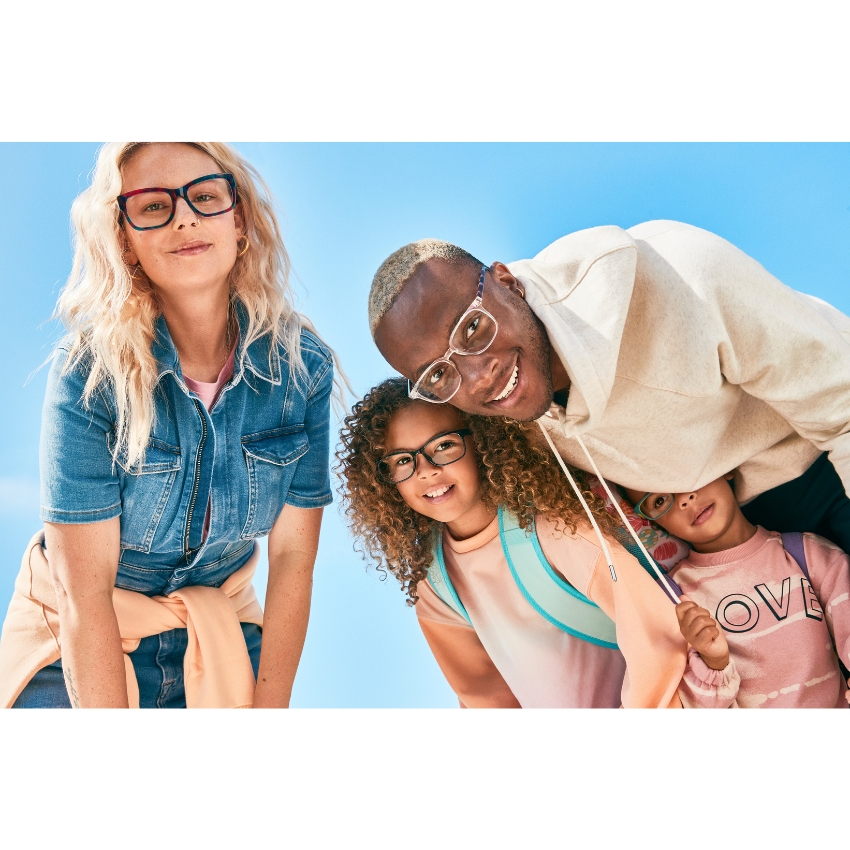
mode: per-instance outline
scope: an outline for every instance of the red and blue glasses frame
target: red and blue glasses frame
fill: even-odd
[[[191,181],[183,186],[175,189],[160,187],[151,187],[135,190],[118,196],[117,200],[120,210],[129,224],[137,231],[145,231],[160,228],[166,226],[172,221],[175,214],[178,198],[183,198],[191,210],[202,217],[211,217],[227,213],[234,208],[238,200],[238,196],[235,178],[232,173],[217,173],[204,176]],[[145,227],[140,227],[134,224],[127,213],[126,205],[128,198],[148,192],[162,192],[168,194],[172,200],[172,208],[171,213],[167,220],[161,224]],[[211,213],[203,213],[193,205],[186,191],[196,184],[217,178],[225,179],[228,183],[231,191],[231,205],[226,209]]]

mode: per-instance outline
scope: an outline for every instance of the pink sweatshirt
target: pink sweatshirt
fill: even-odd
[[[537,526],[540,545],[548,561],[567,581],[601,607],[616,622],[618,650],[597,645],[569,635],[543,618],[527,601],[512,578],[499,537],[497,518],[476,536],[460,542],[444,532],[444,556],[448,574],[472,622],[472,626],[445,604],[425,580],[419,583],[416,609],[421,627],[437,661],[464,707],[682,707],[677,690],[685,668],[687,645],[681,635],[672,602],[632,556],[613,540],[608,541],[619,581],[614,584],[595,535],[589,526],[579,526],[576,535],[558,531],[553,523],[539,516]]]
[[[692,649],[680,692],[685,707],[848,707],[844,695],[846,691],[834,645],[846,665],[850,660],[850,558],[832,543],[811,533],[803,536],[810,583],[792,557],[785,551],[779,534],[759,527],[753,537],[741,546],[713,554],[691,553],[670,572],[683,591],[715,617],[725,634],[730,650],[730,663],[724,671],[711,671]]]

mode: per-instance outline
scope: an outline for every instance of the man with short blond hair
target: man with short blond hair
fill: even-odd
[[[749,520],[777,531],[814,531],[850,550],[850,341],[850,319],[826,303],[788,288],[750,257],[716,235],[682,223],[657,220],[626,230],[609,225],[566,235],[529,260],[485,266],[463,249],[434,239],[409,244],[390,256],[376,272],[369,298],[369,324],[377,346],[389,363],[412,382],[412,395],[437,403],[448,401],[470,413],[541,421],[565,461],[589,470],[582,442],[607,480],[651,492],[691,492],[735,469],[735,489]]]

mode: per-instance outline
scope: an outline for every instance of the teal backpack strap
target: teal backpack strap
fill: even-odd
[[[472,626],[471,621],[450,580],[444,561],[442,541],[442,535],[437,532],[434,536],[433,559],[427,571],[429,583],[440,599]]]
[[[568,583],[552,569],[541,550],[535,529],[530,536],[520,527],[515,517],[499,508],[499,529],[504,552],[513,577],[518,587],[530,605],[548,621],[565,632],[588,642],[609,648],[617,649],[615,624],[598,606]]]

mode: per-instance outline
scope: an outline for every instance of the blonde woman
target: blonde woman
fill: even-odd
[[[41,446],[42,534],[33,539],[24,560],[0,640],[0,701],[16,707],[73,707],[287,706],[303,644],[323,506],[331,501],[328,466],[329,408],[334,369],[330,352],[294,310],[288,279],[288,259],[265,186],[257,173],[232,147],[215,143],[113,144],[101,148],[91,185],[71,208],[76,241],[73,271],[56,307],[69,332],[53,356],[44,407]],[[257,537],[268,535],[269,576],[264,614],[251,586]]]

